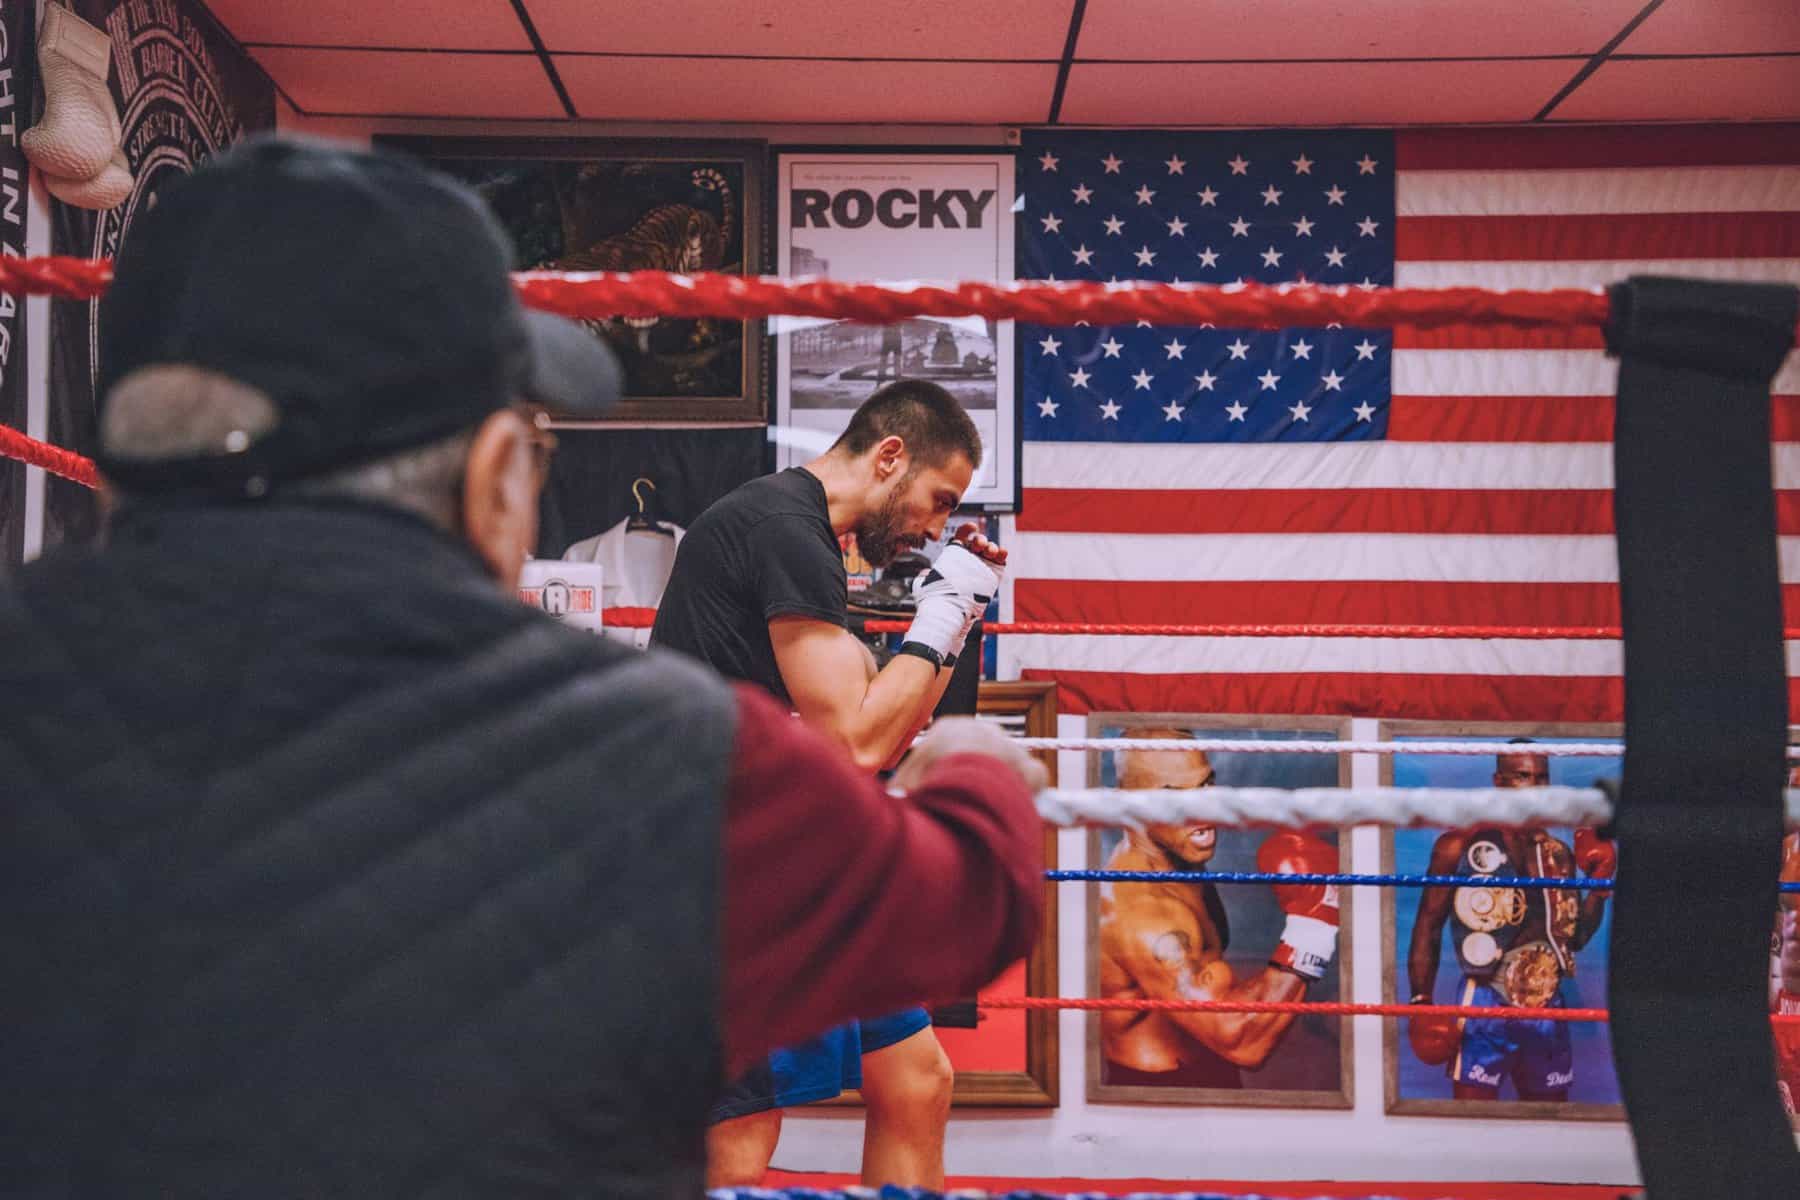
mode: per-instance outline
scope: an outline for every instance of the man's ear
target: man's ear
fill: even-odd
[[[522,418],[509,408],[492,413],[476,430],[466,461],[460,511],[463,535],[506,589],[516,589],[524,560],[535,546],[538,520],[538,488],[531,458],[531,435]]]
[[[884,482],[898,474],[903,474],[907,463],[907,450],[903,439],[897,435],[889,435],[876,444],[874,451],[874,467],[878,481]]]

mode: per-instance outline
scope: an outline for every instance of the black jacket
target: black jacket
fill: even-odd
[[[463,546],[398,513],[350,506],[154,509],[121,516],[104,551],[67,551],[28,567],[0,590],[0,793],[8,825],[0,845],[0,1162],[7,1196],[674,1196],[701,1190],[703,1117],[718,1079],[716,928],[719,812],[734,722],[731,693],[698,667],[561,628],[500,592]]]

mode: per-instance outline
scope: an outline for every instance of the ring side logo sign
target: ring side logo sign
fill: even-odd
[[[601,564],[555,560],[530,560],[523,567],[518,591],[521,601],[569,625],[599,633],[603,627],[601,606],[603,571]]]

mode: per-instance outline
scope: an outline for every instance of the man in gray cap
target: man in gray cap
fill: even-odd
[[[510,596],[536,533],[537,499],[552,446],[545,411],[591,417],[618,396],[617,364],[578,325],[522,311],[510,287],[506,238],[470,191],[406,161],[316,144],[264,139],[232,150],[165,190],[127,235],[102,309],[100,447],[111,515],[103,547],[65,550],[23,569],[0,590],[0,761],[9,825],[0,847],[0,977],[5,978],[0,1145],[8,1195],[672,1197],[700,1191],[705,1117],[726,1071],[838,1022],[975,989],[1028,949],[1042,912],[1035,765],[994,732],[952,724],[932,734],[901,771],[897,798],[768,699],[674,656],[633,651],[562,627]]]

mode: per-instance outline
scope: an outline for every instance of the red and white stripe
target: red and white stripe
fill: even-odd
[[[1611,427],[1615,370],[1596,333],[1464,328],[1396,331],[1388,442],[1238,446],[1026,443],[1021,464],[1025,505],[1005,533],[1012,554],[1009,617],[1029,621],[1554,625],[1618,623],[1611,497]],[[1638,273],[1800,283],[1800,125],[1439,131],[1397,134],[1397,286],[1594,287]],[[1445,719],[1616,721],[1622,719],[1619,647],[1605,643],[1430,640],[1194,639],[1065,636],[1001,638],[1002,674],[1059,680],[1064,710],[1321,713]],[[1773,411],[1782,567],[1789,624],[1800,624],[1800,354],[1777,376]]]

